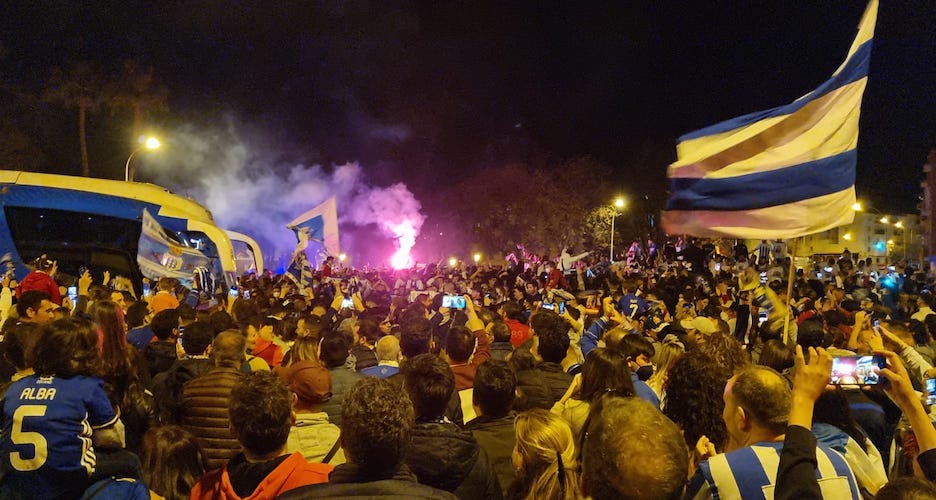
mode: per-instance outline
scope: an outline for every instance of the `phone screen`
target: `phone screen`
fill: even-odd
[[[146,297],[146,295],[150,295],[151,291],[151,285],[148,283],[143,283],[142,290],[143,288],[143,293]]]
[[[67,288],[67,293],[73,304],[77,301],[78,294],[77,291],[77,286],[71,286]]]
[[[553,304],[549,303],[544,303],[540,306],[544,309],[554,310],[555,308],[555,306]]]
[[[846,356],[833,358],[831,378],[831,384],[838,385],[876,385],[880,383],[881,379],[880,375],[874,370],[875,366],[879,369],[885,368],[885,361],[883,356],[875,355],[866,355],[864,356]]]
[[[455,295],[444,295],[443,298],[442,307],[453,309],[464,309],[466,306],[466,301],[463,296]]]
[[[768,311],[764,309],[761,309],[758,314],[759,314],[758,323],[759,326],[764,324],[767,321],[768,317]]]
[[[237,298],[238,296],[238,291],[236,287],[231,287],[229,291],[229,296],[232,298]]]
[[[936,404],[936,378],[927,378],[925,381],[925,387],[927,395],[926,400],[926,405],[931,405]]]
[[[341,304],[341,308],[353,308],[354,306],[353,300],[350,298],[347,298],[343,299]]]

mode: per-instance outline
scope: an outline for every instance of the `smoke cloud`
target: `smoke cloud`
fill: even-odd
[[[240,125],[232,118],[227,118],[222,126],[206,128],[188,124],[180,127],[168,137],[164,150],[147,158],[148,165],[138,170],[140,178],[152,177],[154,181],[203,204],[211,211],[220,227],[242,232],[256,239],[263,249],[267,265],[279,263],[290,255],[296,244],[296,237],[285,226],[296,217],[332,196],[336,196],[342,251],[350,256],[354,264],[388,265],[395,250],[404,252],[406,258],[393,255],[393,266],[409,265],[408,254],[425,220],[420,203],[404,183],[397,183],[384,187],[371,185],[363,168],[356,162],[335,166],[308,165],[284,161],[273,140]]]

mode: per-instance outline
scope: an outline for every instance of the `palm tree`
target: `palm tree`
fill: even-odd
[[[96,110],[100,103],[100,91],[102,86],[103,78],[99,69],[91,63],[86,61],[80,61],[72,64],[66,71],[59,68],[54,69],[51,77],[43,95],[45,101],[60,104],[67,109],[78,108],[79,141],[81,150],[82,176],[90,177],[90,171],[86,135],[86,116],[88,112]]]
[[[122,74],[117,78],[110,81],[105,90],[107,104],[113,112],[119,110],[130,110],[133,114],[133,137],[135,141],[142,133],[142,124],[144,113],[164,111],[168,109],[167,98],[167,89],[156,78],[152,67],[143,67],[134,59],[124,60]]]

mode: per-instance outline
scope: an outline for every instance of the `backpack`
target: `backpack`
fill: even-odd
[[[150,496],[149,489],[143,483],[131,478],[105,478],[94,483],[88,487],[81,499],[82,500],[149,500]]]

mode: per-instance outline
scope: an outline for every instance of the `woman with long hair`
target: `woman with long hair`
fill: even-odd
[[[204,456],[196,439],[191,433],[179,426],[164,426],[151,428],[144,437],[141,458],[143,477],[151,492],[151,499],[156,500],[184,500],[189,498],[191,489],[206,470]]]
[[[647,381],[648,386],[655,392],[662,402],[665,400],[665,386],[670,369],[679,357],[685,353],[685,349],[683,344],[674,338],[676,336],[670,336],[665,340],[657,351],[656,355],[655,364],[656,368],[653,374]]]
[[[607,348],[596,348],[589,353],[583,366],[581,374],[575,377],[563,397],[552,406],[551,412],[562,417],[571,428],[575,441],[578,442],[583,427],[589,413],[591,403],[606,392],[613,392],[622,396],[633,396],[635,392],[626,358],[618,352]]]
[[[560,417],[542,409],[534,409],[518,415],[515,422],[516,441],[512,456],[513,465],[517,473],[517,479],[508,491],[508,499],[550,499],[554,500],[577,499],[582,497],[580,489],[580,472],[575,456],[575,446],[570,427]]]
[[[104,380],[106,389],[114,405],[120,408],[121,419],[125,426],[126,438],[126,449],[138,453],[143,436],[149,427],[155,420],[155,408],[152,394],[147,390],[149,370],[144,365],[144,359],[133,346],[128,345],[121,309],[111,300],[94,301],[89,311],[97,328],[100,357],[98,369],[100,378]]]

